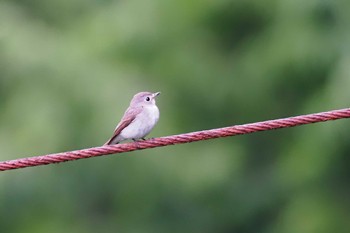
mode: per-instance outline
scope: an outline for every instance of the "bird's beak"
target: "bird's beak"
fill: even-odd
[[[153,93],[153,97],[156,97],[162,93],[160,92],[155,92],[157,93]]]

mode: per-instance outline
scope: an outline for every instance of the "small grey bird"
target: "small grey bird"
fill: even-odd
[[[149,92],[140,92],[135,95],[131,101],[129,106],[121,120],[117,126],[112,137],[104,145],[109,145],[116,144],[124,140],[130,139],[135,140],[140,139],[144,139],[145,136],[149,134],[158,121],[159,117],[159,110],[156,104],[155,97],[160,96],[160,92],[153,93]]]

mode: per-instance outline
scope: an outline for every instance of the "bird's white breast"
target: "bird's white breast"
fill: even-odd
[[[123,130],[122,130],[121,134],[123,138],[128,138],[137,139],[145,137],[146,135],[150,133],[150,132],[159,120],[159,110],[157,106],[155,105],[150,105],[148,106],[144,106],[142,111],[138,114],[133,122]]]

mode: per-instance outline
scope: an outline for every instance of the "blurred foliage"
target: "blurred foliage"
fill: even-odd
[[[153,0],[138,1],[90,0],[1,0],[0,6],[0,157],[4,160],[102,145],[106,141],[135,93],[146,90],[163,92],[157,103],[161,111],[161,119],[150,136],[155,137],[341,108],[349,107],[350,65],[350,2],[343,0],[266,0],[171,1]],[[349,144],[350,126],[348,120],[343,120],[295,128],[149,150],[1,173],[0,180],[0,222],[1,232],[159,232],[299,232],[350,232]]]

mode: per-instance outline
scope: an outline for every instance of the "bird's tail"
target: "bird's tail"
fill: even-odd
[[[111,137],[105,144],[104,142],[104,146],[108,145],[112,145],[117,144],[120,142],[118,141],[113,140],[117,137],[115,136]]]

